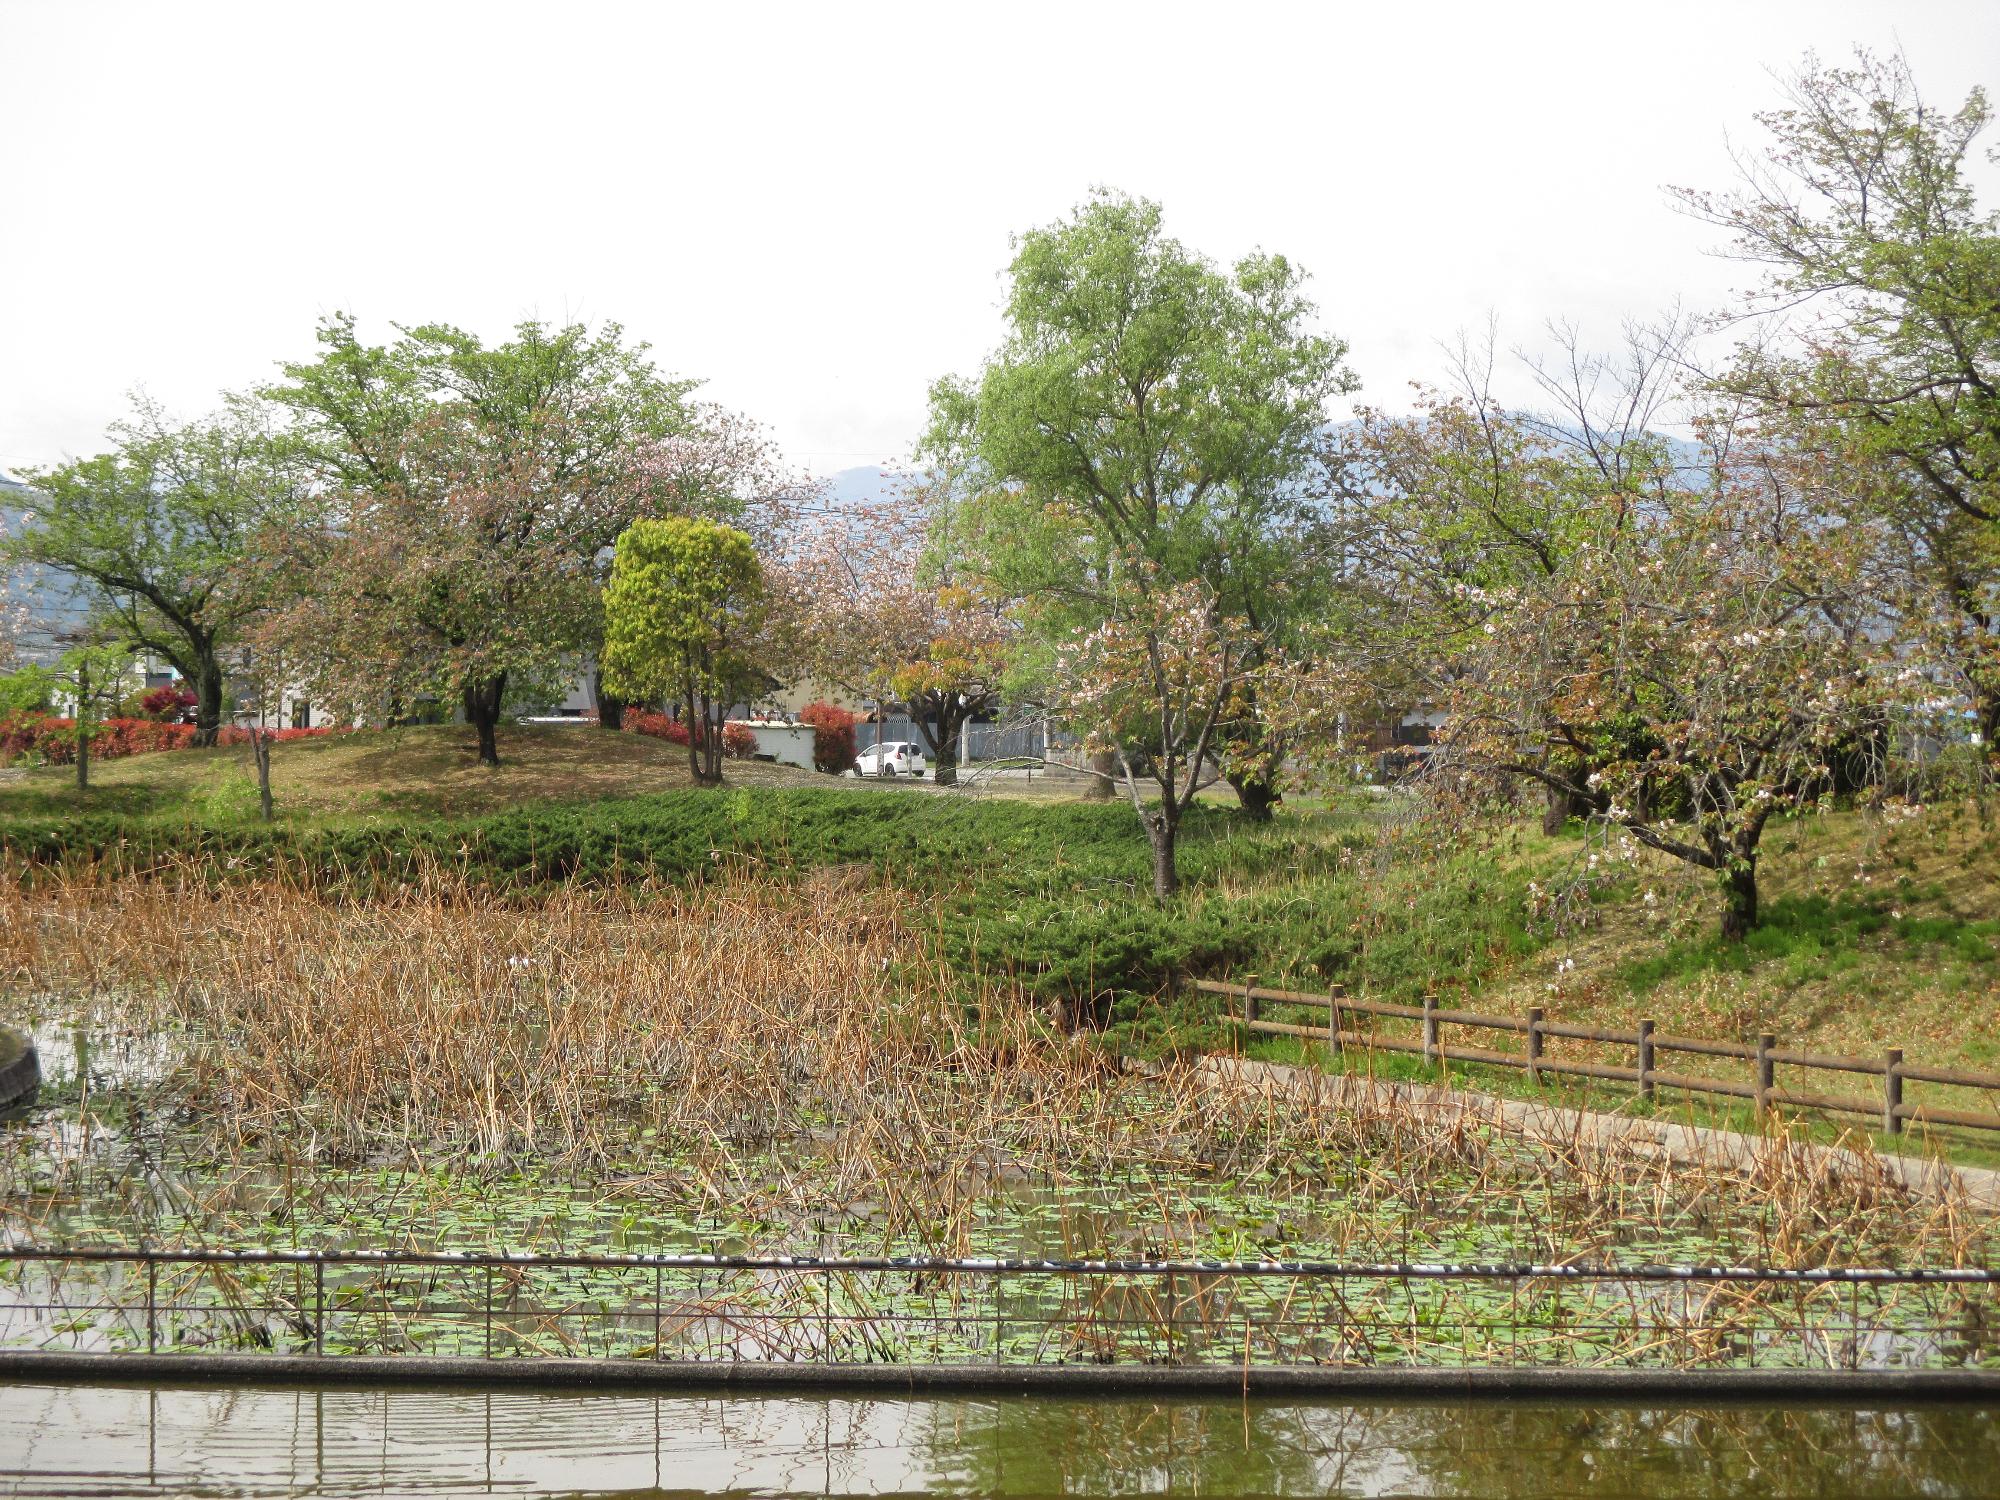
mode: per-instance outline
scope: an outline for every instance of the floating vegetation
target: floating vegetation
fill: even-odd
[[[876,892],[801,888],[745,877],[694,888],[639,885],[506,897],[440,877],[365,903],[277,881],[216,886],[168,875],[0,884],[0,953],[13,977],[6,1013],[35,1027],[50,1075],[40,1111],[0,1133],[0,1211],[13,1244],[766,1254],[1650,1263],[1989,1265],[1992,1226],[1952,1203],[1913,1199],[1882,1175],[1777,1147],[1759,1177],[1627,1155],[1540,1149],[1470,1124],[1197,1076],[1191,1066],[1135,1071],[1085,1036],[1064,1033],[999,983],[967,1005],[963,977],[929,970],[916,915],[884,910]],[[1540,1327],[1546,1352],[1585,1361],[1642,1341],[1643,1318],[1584,1334],[1510,1294],[1477,1292],[1423,1314],[1417,1301],[1351,1324],[1448,1325],[1469,1359],[1492,1338]],[[1985,1360],[1990,1293],[1959,1288],[1963,1359]],[[1383,1358],[1323,1330],[1294,1357]],[[553,1286],[535,1294],[539,1305],[624,1295]],[[1045,1356],[1032,1317],[1003,1337]],[[1822,1303],[1806,1300],[1786,1328],[1813,1329]],[[1724,1339],[1703,1358],[1750,1357]],[[871,1283],[891,1313],[904,1292]]]

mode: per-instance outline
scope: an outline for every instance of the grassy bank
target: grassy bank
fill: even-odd
[[[499,768],[479,765],[476,742],[466,727],[444,724],[342,734],[273,746],[272,778],[279,815],[284,822],[363,821],[384,817],[476,815],[518,806],[627,797],[691,787],[686,750],[653,737],[602,731],[592,726],[507,725],[498,730]],[[89,790],[78,791],[72,766],[16,768],[0,772],[0,818],[76,816],[101,813],[168,819],[239,820],[256,810],[255,768],[249,746],[136,755],[91,764]],[[806,771],[754,762],[731,762],[728,777],[738,785],[793,785],[825,780]]]
[[[1781,824],[1766,837],[1764,924],[1742,945],[1717,937],[1714,891],[1699,873],[1647,853],[1621,863],[1576,833],[1551,840],[1525,824],[1445,849],[1387,800],[1359,794],[1330,806],[1284,808],[1271,824],[1252,825],[1220,803],[1195,808],[1183,839],[1184,895],[1164,905],[1149,897],[1149,851],[1128,807],[1046,795],[1022,799],[845,783],[765,765],[730,764],[725,789],[688,791],[680,751],[655,741],[582,729],[521,730],[504,742],[500,772],[477,768],[464,730],[440,727],[279,746],[273,758],[285,813],[273,827],[199,791],[248,752],[169,753],[111,763],[104,787],[80,804],[53,769],[0,782],[0,844],[29,870],[82,864],[240,880],[269,874],[366,893],[392,892],[436,872],[522,897],[551,884],[608,887],[635,881],[695,887],[748,874],[829,884],[897,917],[969,1004],[1001,992],[1108,1027],[1122,1044],[1143,1050],[1227,1044],[1209,1005],[1183,1000],[1178,981],[1196,974],[1310,987],[1340,980],[1356,992],[1406,1000],[1432,990],[1465,1007],[1510,1015],[1541,1004],[1552,1018],[1612,1026],[1650,1015],[1663,1031],[1743,1041],[1769,1030],[1789,1045],[1845,1053],[1901,1044],[1914,1060],[1978,1068],[2000,1063],[2000,831],[1977,806],[1943,805],[1894,822],[1843,811]],[[1587,867],[1600,856],[1589,905],[1565,924],[1535,913],[1533,896]]]

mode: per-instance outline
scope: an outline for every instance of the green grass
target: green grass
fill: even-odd
[[[1648,1102],[1633,1085],[1553,1075],[1532,1082],[1523,1070],[1466,1062],[1427,1063],[1417,1054],[1350,1049],[1336,1052],[1324,1044],[1289,1036],[1241,1035],[1236,1027],[1225,1027],[1228,1038],[1217,1050],[1233,1050],[1250,1060],[1360,1075],[1383,1081],[1440,1085],[1579,1111],[1651,1119],[1757,1137],[1773,1128],[1748,1103],[1663,1088]],[[1782,1127],[1791,1139],[1888,1155],[1937,1156],[1965,1166],[2000,1169],[2000,1133],[1910,1125],[1902,1135],[1890,1135],[1859,1115],[1787,1108],[1781,1115]],[[1863,1092],[1876,1081],[1852,1079],[1840,1091]],[[1487,1039],[1481,1045],[1504,1047]]]
[[[255,821],[244,752],[170,753],[107,764],[89,797],[77,799],[57,769],[0,780],[0,845],[32,867],[89,859],[142,870],[190,860],[215,878],[245,878],[279,868],[367,893],[439,868],[524,894],[551,881],[708,881],[748,869],[794,878],[848,866],[916,935],[910,954],[957,973],[971,1004],[1009,993],[1107,1029],[1119,1044],[1139,1052],[1229,1044],[1214,1009],[1181,993],[1189,976],[1311,988],[1338,981],[1355,993],[1408,1001],[1433,991],[1466,1008],[1513,1016],[1539,1004],[1554,1018],[1617,1027],[1651,1016],[1662,1031],[1745,1042],[1768,1030],[1788,1046],[1840,1053],[1902,1045],[1911,1061],[1974,1067],[2000,1066],[2000,837],[1986,808],[1941,806],[1893,827],[1847,812],[1775,824],[1765,841],[1765,922],[1741,945],[1719,939],[1714,889],[1702,874],[1648,854],[1599,883],[1588,919],[1563,931],[1528,914],[1528,882],[1554,883],[1586,857],[1576,833],[1550,839],[1523,823],[1484,840],[1441,849],[1369,796],[1291,804],[1260,826],[1218,801],[1192,809],[1181,842],[1182,894],[1164,903],[1150,896],[1150,849],[1128,806],[1042,792],[1024,798],[847,782],[761,765],[731,764],[724,789],[689,791],[681,753],[659,742],[580,729],[517,730],[503,739],[499,773],[475,765],[466,731],[443,726],[284,745],[273,754],[282,815],[273,827]]]
[[[1901,915],[1899,900],[1936,900],[1943,893],[1934,886],[1902,894],[1881,893],[1853,899],[1812,893],[1783,897],[1769,904],[1758,927],[1739,943],[1726,942],[1717,934],[1705,934],[1632,959],[1619,966],[1618,977],[1641,997],[1669,982],[1714,973],[1749,974],[1773,964],[1799,983],[1817,975],[1839,975],[1858,970],[1889,940],[1911,952],[1954,957],[1982,968],[2000,961],[2000,918],[1970,918],[1959,914]]]

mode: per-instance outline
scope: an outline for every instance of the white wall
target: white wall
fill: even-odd
[[[780,763],[812,769],[816,730],[813,725],[787,723],[776,721],[731,721],[742,724],[756,736],[759,753],[770,755]]]

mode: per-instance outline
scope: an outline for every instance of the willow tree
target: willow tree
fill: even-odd
[[[1232,621],[1230,660],[1257,659],[1277,646],[1275,622],[1262,618],[1285,598],[1301,550],[1266,544],[1311,509],[1300,490],[1333,396],[1352,388],[1341,341],[1318,331],[1303,272],[1280,255],[1251,254],[1226,272],[1164,233],[1158,204],[1101,191],[1065,220],[1021,235],[1009,270],[1008,335],[975,378],[935,386],[929,455],[963,475],[988,513],[975,561],[996,594],[1019,601],[1019,615],[1048,652],[1111,626],[1122,643],[1101,661],[1147,662],[1144,741],[1121,744],[1120,777],[1135,797],[1142,778],[1158,796],[1138,814],[1154,846],[1157,891],[1174,889],[1176,832],[1225,718],[1248,740],[1261,733],[1251,678],[1234,668],[1206,679],[1227,701],[1183,714],[1168,675],[1150,665],[1171,650],[1162,633],[1188,624],[1181,587],[1202,581],[1214,594],[1212,619]],[[1119,696],[1121,737],[1140,732],[1130,701]]]
[[[748,533],[700,517],[637,521],[617,539],[609,585],[605,588],[602,669],[612,690],[629,699],[672,697],[679,701],[689,733],[689,769],[698,784],[720,783],[724,718],[731,704],[749,698],[763,681],[757,654],[768,606],[761,565]]]

